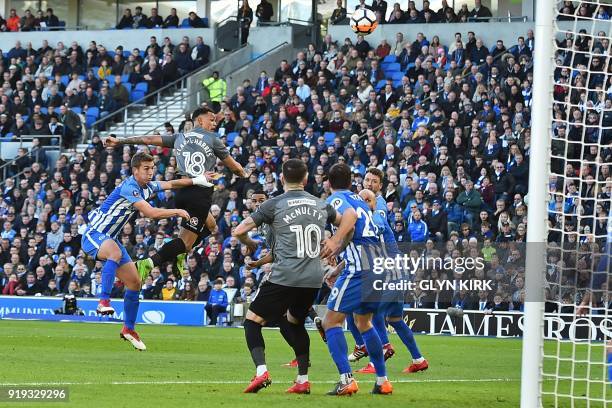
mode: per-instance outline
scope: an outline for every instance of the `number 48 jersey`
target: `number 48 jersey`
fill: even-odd
[[[208,171],[213,171],[218,159],[223,160],[229,155],[229,151],[216,134],[205,130],[201,128],[195,128],[188,133],[179,133],[169,136],[162,136],[162,140],[164,147],[169,147],[174,149],[174,154],[176,158],[179,173],[191,177],[195,177],[203,174]]]
[[[379,236],[381,232],[374,222],[372,213],[366,202],[358,195],[348,190],[341,190],[333,193],[327,200],[332,207],[342,215],[349,208],[353,208],[357,214],[357,218],[353,235],[351,241],[342,254],[343,259],[346,261],[346,270],[353,274],[357,274],[370,268],[362,263],[363,256],[362,251],[362,246],[375,245],[380,243]]]

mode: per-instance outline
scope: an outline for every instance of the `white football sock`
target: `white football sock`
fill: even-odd
[[[386,376],[382,377],[378,377],[377,375],[376,380],[376,384],[378,385],[382,385],[386,380],[387,382],[387,378]]]
[[[308,375],[298,375],[296,381],[298,384],[302,384],[308,382]]]
[[[353,377],[351,373],[340,374],[340,380],[342,383],[343,384],[349,384]]]
[[[256,375],[259,376],[263,375],[264,373],[268,371],[266,365],[258,365],[257,368]]]
[[[418,364],[424,361],[425,360],[424,357],[421,357],[417,359],[413,359],[413,363],[416,364]]]

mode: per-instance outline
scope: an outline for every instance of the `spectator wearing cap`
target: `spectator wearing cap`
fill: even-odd
[[[437,199],[432,201],[432,208],[426,213],[425,220],[429,228],[430,235],[438,242],[442,242],[446,239],[447,235],[447,230],[448,226],[447,222],[447,215],[443,208],[442,208],[440,200]]]
[[[212,76],[204,79],[202,83],[204,88],[208,91],[210,100],[212,104],[213,109],[218,112],[220,108],[220,104],[223,99],[225,99],[227,92],[227,85],[225,80],[222,77],[221,79],[218,71],[214,71]]]
[[[210,292],[209,296],[208,301],[205,307],[209,321],[209,325],[216,325],[217,323],[218,314],[226,312],[228,304],[228,299],[227,294],[222,288],[223,284],[223,280],[219,278],[215,280],[213,288]]]

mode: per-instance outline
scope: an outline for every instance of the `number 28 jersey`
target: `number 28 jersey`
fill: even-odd
[[[347,209],[352,208],[356,211],[357,218],[353,235],[351,241],[345,249],[342,256],[346,263],[345,271],[355,274],[359,274],[363,270],[369,270],[368,266],[362,263],[363,257],[362,246],[375,245],[380,243],[379,236],[381,232],[374,222],[372,213],[368,205],[359,195],[347,190],[334,191],[334,193],[326,200],[336,211],[342,215]]]
[[[205,130],[201,128],[194,128],[188,133],[178,133],[168,136],[162,136],[162,140],[163,146],[173,148],[177,163],[179,173],[191,177],[196,177],[208,171],[213,171],[218,159],[223,160],[230,154],[227,148],[216,134]]]

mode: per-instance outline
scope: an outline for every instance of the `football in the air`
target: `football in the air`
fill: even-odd
[[[350,22],[351,27],[355,33],[365,35],[372,33],[376,28],[378,24],[375,13],[368,9],[358,9],[352,14]]]

